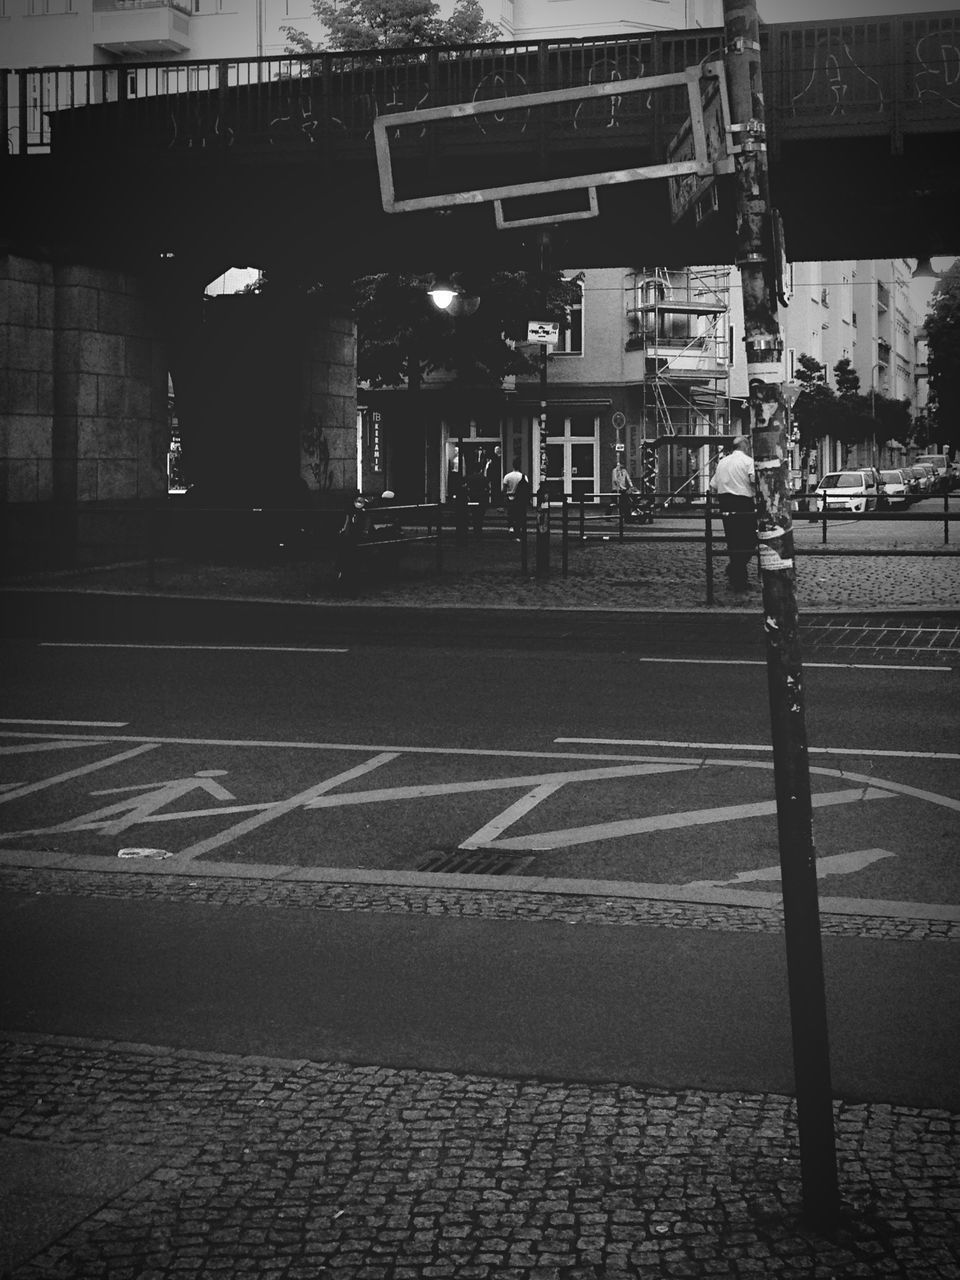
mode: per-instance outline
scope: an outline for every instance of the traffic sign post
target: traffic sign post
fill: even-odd
[[[804,1215],[815,1229],[828,1232],[838,1224],[840,1209],[815,852],[812,829],[812,802],[806,734],[792,527],[788,486],[789,416],[783,392],[782,343],[773,288],[775,240],[769,200],[758,17],[755,0],[724,0],[725,54],[735,156],[738,198],[736,251],[742,279],[750,409],[757,488],[760,559],[780,857]]]
[[[537,331],[540,345],[540,393],[539,440],[539,488],[538,492],[535,549],[536,577],[547,577],[550,571],[550,553],[549,498],[546,486],[546,478],[548,467],[547,430],[547,401],[546,397],[548,346],[558,341],[559,325],[538,324],[529,326],[529,331]],[[544,336],[550,334],[549,340]]]

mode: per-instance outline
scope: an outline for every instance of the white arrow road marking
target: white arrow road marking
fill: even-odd
[[[816,875],[819,880],[829,876],[853,874],[880,860],[896,856],[893,852],[881,849],[869,849],[816,858]],[[739,872],[730,880],[706,880],[685,883],[682,888],[711,888],[731,886],[749,882],[781,880],[781,866],[775,866]]]
[[[776,800],[756,803],[656,815],[554,831],[535,833],[525,836],[498,840],[495,847],[504,849],[544,851],[569,847],[580,844],[633,835],[776,814]],[[865,789],[815,793],[812,797],[813,808],[867,800],[892,798],[891,792],[869,787]]]
[[[22,786],[0,795],[0,802],[19,798],[57,784],[122,762],[157,748],[158,743],[148,743],[138,747],[40,781]]]

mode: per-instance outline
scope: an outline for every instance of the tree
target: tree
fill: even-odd
[[[835,365],[833,370],[836,381],[837,392],[840,397],[858,394],[860,387],[860,381],[859,374],[853,369],[850,358],[843,358]]]
[[[804,459],[822,438],[829,437],[841,444],[846,459],[854,445],[876,439],[878,444],[893,438],[905,439],[910,432],[909,401],[894,401],[883,395],[859,393],[860,380],[849,359],[840,360],[834,367],[837,392],[826,384],[826,368],[812,357],[801,354],[795,378],[805,388],[795,403],[794,414]]]
[[[579,299],[579,278],[565,281],[559,272],[533,273],[504,271],[454,279],[464,292],[481,300],[474,314],[453,317],[437,309],[428,296],[429,276],[384,274],[362,277],[354,282],[358,335],[358,380],[376,388],[418,384],[422,374],[440,370],[450,372],[460,384],[499,386],[507,375],[533,373],[537,364],[517,345],[525,340],[528,320],[534,319],[564,320],[566,308]]]
[[[926,332],[929,344],[929,371],[931,396],[929,428],[933,442],[950,446],[955,458],[960,444],[960,258],[943,275],[931,301],[931,311],[926,320]]]
[[[341,51],[418,46],[456,45],[494,41],[502,36],[499,27],[485,20],[480,0],[458,0],[449,19],[439,18],[440,6],[432,0],[312,0],[315,13],[325,24],[327,35],[325,43],[317,46],[303,32],[289,25],[282,28],[287,39],[289,52],[308,53],[324,48]]]
[[[799,437],[800,449],[805,458],[821,439],[834,433],[837,416],[837,397],[826,383],[826,367],[807,354],[800,353],[794,379],[804,387],[795,404],[793,414]]]

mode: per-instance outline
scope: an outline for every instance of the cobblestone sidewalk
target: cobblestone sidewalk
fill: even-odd
[[[671,539],[598,540],[572,545],[564,577],[558,541],[552,547],[549,576],[537,576],[531,537],[526,575],[522,572],[519,549],[502,530],[492,529],[461,547],[451,539],[444,545],[441,570],[437,570],[434,546],[417,542],[405,549],[399,564],[388,572],[371,560],[348,598],[355,603],[379,605],[549,608],[702,609],[708,604],[704,546]],[[37,575],[23,584],[267,600],[338,602],[332,556],[327,552],[312,560],[262,560],[243,563],[164,561],[154,567],[152,584],[145,563],[66,574]],[[802,612],[830,610],[960,610],[960,557],[922,556],[892,560],[881,555],[807,555],[797,558],[798,601]],[[759,610],[761,593],[755,579],[748,593],[732,593],[724,575],[725,558],[720,554],[713,564],[714,608]]]
[[[0,1072],[3,1125],[0,1156],[28,1142],[66,1169],[78,1149],[130,1170],[126,1186],[64,1228],[54,1244],[10,1269],[11,1280],[170,1280],[182,1276],[365,1280],[627,1280],[632,1277],[905,1277],[909,1280],[947,1280],[960,1274],[957,1116],[890,1106],[838,1106],[835,1114],[845,1220],[830,1240],[802,1226],[794,1105],[787,1097],[584,1085],[179,1052],[123,1044],[15,1037],[6,1039]],[[15,1208],[16,1183],[5,1203]]]

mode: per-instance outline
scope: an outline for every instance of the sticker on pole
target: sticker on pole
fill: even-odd
[[[559,341],[559,322],[538,322],[530,321],[528,325],[528,342],[550,345],[557,345]]]

